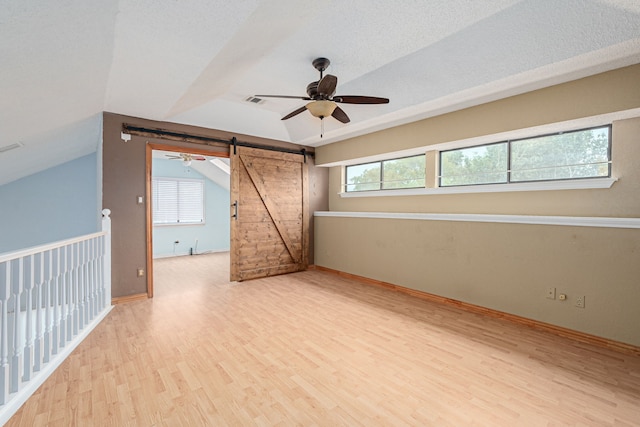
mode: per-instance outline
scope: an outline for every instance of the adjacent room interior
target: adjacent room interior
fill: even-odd
[[[181,151],[166,151],[154,149],[152,153],[151,177],[152,235],[152,262],[153,278],[158,279],[154,266],[157,260],[167,258],[174,258],[178,261],[188,261],[183,256],[198,256],[215,253],[219,253],[227,259],[230,246],[229,195],[230,185],[230,160],[224,157],[207,156]],[[180,272],[192,268],[189,262],[174,263],[174,269],[179,268]],[[228,264],[224,268],[228,276]],[[218,271],[221,263],[216,262]]]

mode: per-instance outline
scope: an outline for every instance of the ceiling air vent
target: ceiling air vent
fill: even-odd
[[[15,143],[8,145],[4,146],[0,146],[0,153],[2,153],[15,149],[22,147],[23,145],[22,143],[18,142],[19,143]]]
[[[252,96],[250,96],[246,98],[245,101],[248,102],[256,104],[260,104],[264,103],[264,99]]]

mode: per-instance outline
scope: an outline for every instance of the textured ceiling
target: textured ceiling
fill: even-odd
[[[190,124],[315,146],[631,64],[640,63],[640,0],[327,0],[323,1],[281,0],[55,0],[3,0],[0,9],[0,148],[20,141],[24,147],[0,154],[0,184],[5,183],[97,150],[100,138],[100,112],[107,111],[151,119]],[[389,97],[391,102],[385,105],[342,105],[352,122],[345,125],[331,119],[325,120],[325,137],[320,139],[320,121],[306,112],[284,122],[279,119],[305,103],[301,100],[269,98],[259,105],[244,101],[250,95],[261,94],[305,95],[306,84],[319,78],[310,61],[319,56],[329,57],[332,66],[326,72],[338,76],[338,94]]]

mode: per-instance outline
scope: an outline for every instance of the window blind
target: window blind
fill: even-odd
[[[189,180],[169,178],[154,178],[152,181],[152,199],[153,223],[157,225],[199,224],[204,223],[204,185],[203,181],[197,180]]]

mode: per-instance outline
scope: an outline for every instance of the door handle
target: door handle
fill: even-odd
[[[236,222],[238,219],[238,202],[237,200],[230,206],[234,207],[234,215],[233,213],[232,218],[235,218]]]

